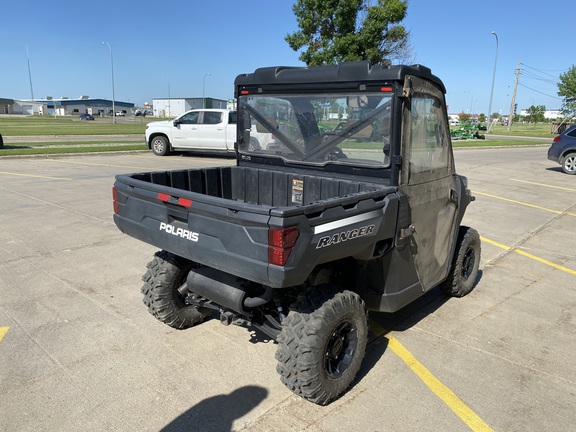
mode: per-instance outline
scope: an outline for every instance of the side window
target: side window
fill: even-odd
[[[209,112],[204,112],[202,124],[218,124],[222,122],[222,113],[218,112],[211,112],[207,111]]]
[[[448,138],[444,113],[441,102],[437,99],[429,95],[421,95],[415,94],[412,100],[411,117],[411,135],[410,151],[411,171],[414,173],[420,173],[434,171],[449,166]]]
[[[236,124],[237,122],[237,112],[235,111],[231,111],[229,114],[229,118],[228,123],[231,124]]]
[[[181,117],[180,116],[179,122],[182,124],[198,124],[199,112],[190,112],[188,113],[187,113]]]

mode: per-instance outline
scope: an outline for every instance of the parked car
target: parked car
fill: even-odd
[[[576,175],[576,125],[573,125],[555,138],[554,139],[552,144],[548,151],[547,158],[560,164],[564,173],[569,174]]]
[[[90,114],[80,114],[80,120],[85,120],[90,121],[94,120],[94,117]]]

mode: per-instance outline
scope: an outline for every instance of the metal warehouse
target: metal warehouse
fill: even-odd
[[[127,115],[133,115],[134,104],[125,102],[102,99],[91,99],[85,96],[75,99],[66,98],[56,99],[51,98],[31,100],[24,100],[0,98],[0,114],[13,114],[32,115],[36,114],[65,115],[71,115],[90,114],[94,116],[110,116],[113,112],[113,107],[118,112],[122,112]]]
[[[211,108],[226,109],[229,101],[211,98],[153,98],[153,115],[157,117],[177,117],[192,109]]]

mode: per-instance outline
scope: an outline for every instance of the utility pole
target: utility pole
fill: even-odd
[[[507,131],[508,130],[509,133],[511,130],[511,126],[513,121],[514,111],[515,102],[517,91],[517,90],[521,68],[521,61],[519,61],[518,66],[516,72],[515,86],[514,87],[513,95],[510,108],[510,112]]]

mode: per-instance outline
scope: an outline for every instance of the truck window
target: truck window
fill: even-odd
[[[220,112],[214,112],[208,111],[203,113],[203,117],[202,124],[218,124],[222,122],[222,113]]]
[[[197,124],[198,122],[199,116],[199,112],[188,112],[179,118],[179,122],[182,124]]]

